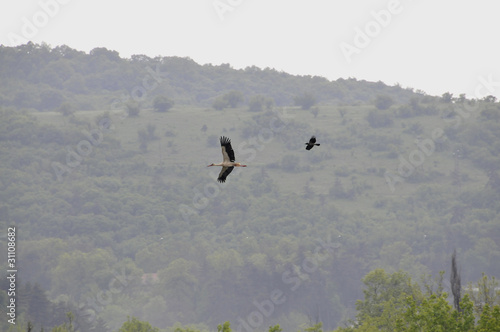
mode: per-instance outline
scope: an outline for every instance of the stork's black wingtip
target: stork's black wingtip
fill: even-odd
[[[220,138],[220,142],[222,146],[223,145],[227,144],[231,142],[229,138],[225,136],[221,136]]]

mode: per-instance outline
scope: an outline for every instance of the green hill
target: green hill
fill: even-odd
[[[286,329],[294,329],[316,316],[330,330],[352,315],[355,301],[362,297],[361,278],[375,268],[407,271],[415,278],[448,270],[452,251],[457,250],[464,284],[477,279],[483,273],[499,277],[500,209],[500,104],[494,100],[449,100],[394,87],[352,79],[333,82],[317,77],[298,77],[268,69],[233,70],[228,66],[201,66],[188,59],[134,57],[122,60],[116,52],[98,48],[87,54],[63,46],[54,48],[30,44],[14,48],[0,47],[0,80],[14,84],[1,84],[0,161],[0,221],[6,226],[17,226],[20,287],[27,287],[25,303],[35,303],[34,296],[44,290],[53,311],[42,313],[35,304],[22,306],[23,318],[48,327],[62,323],[61,312],[71,309],[83,330],[103,323],[116,330],[130,314],[164,329],[175,324],[201,324],[209,329],[226,320],[237,326],[255,316],[264,319],[256,331],[277,323]],[[249,166],[234,170],[223,185],[216,181],[219,169],[205,167],[221,160],[219,136],[231,137],[237,160]],[[239,91],[243,97],[236,107],[213,108],[213,102],[232,91]],[[176,103],[166,113],[153,110],[156,96],[165,96]],[[293,103],[304,93],[314,96],[315,104],[307,111]],[[314,134],[322,145],[306,152],[304,143]],[[163,78],[143,80],[158,63]],[[132,98],[142,85],[147,94],[144,98]],[[128,115],[132,107],[139,111],[137,116]],[[0,299],[6,305],[5,293]]]

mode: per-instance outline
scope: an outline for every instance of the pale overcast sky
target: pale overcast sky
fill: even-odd
[[[38,43],[45,42],[54,47],[63,44],[87,52],[96,47],[105,47],[119,52],[122,57],[129,57],[133,54],[145,54],[149,56],[176,56],[189,57],[201,64],[210,63],[217,64],[228,63],[235,69],[254,65],[263,68],[268,67],[294,74],[323,76],[332,80],[351,77],[418,89],[432,95],[440,95],[448,91],[457,96],[462,92],[473,98],[492,94],[500,98],[500,1],[494,0],[466,1],[458,0],[307,0],[113,0],[0,0],[0,44],[14,46],[29,40]]]

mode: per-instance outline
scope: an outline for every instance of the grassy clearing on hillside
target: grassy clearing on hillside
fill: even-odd
[[[127,117],[125,111],[76,111],[73,120],[56,112],[35,113],[42,123],[48,123],[58,126],[75,125],[80,128],[92,128],[99,117],[110,117],[112,121],[112,136],[121,142],[123,150],[140,151],[144,161],[151,166],[170,166],[199,168],[199,172],[206,175],[208,182],[213,176],[213,170],[206,167],[209,163],[222,161],[217,137],[224,135],[231,138],[237,161],[248,164],[247,169],[236,169],[226,185],[231,185],[236,175],[241,184],[251,180],[252,176],[264,171],[286,192],[302,195],[310,194],[327,196],[339,181],[345,191],[357,190],[355,200],[341,199],[343,205],[354,211],[362,208],[377,212],[375,205],[385,204],[384,200],[401,200],[414,193],[421,183],[413,183],[408,179],[395,184],[395,192],[391,191],[384,176],[386,171],[397,175],[401,157],[409,160],[410,154],[418,149],[415,140],[432,138],[433,130],[446,128],[449,123],[435,115],[404,118],[396,117],[396,108],[384,111],[391,115],[392,125],[373,129],[365,118],[375,108],[370,105],[348,106],[317,106],[317,114],[294,107],[274,110],[280,114],[286,114],[287,124],[281,131],[271,131],[272,125],[278,126],[280,122],[265,122],[257,127],[258,131],[244,139],[245,128],[254,122],[253,118],[263,113],[250,112],[245,108],[218,110],[180,105],[163,114],[148,109],[142,110],[138,117]],[[457,164],[451,153],[455,143],[447,140],[445,149],[426,156],[418,171],[425,174],[434,173],[434,178],[426,183],[430,185],[444,185],[452,183],[451,175]],[[481,186],[486,180],[486,175],[465,161],[459,163],[461,173],[466,175],[465,185]],[[147,149],[140,149],[138,132],[146,129],[154,126],[154,138],[147,143]],[[311,135],[316,135],[321,146],[309,151],[304,150],[304,144]],[[176,182],[170,173],[165,176],[168,181]],[[384,140],[397,143],[384,145]],[[467,121],[473,121],[476,113]]]

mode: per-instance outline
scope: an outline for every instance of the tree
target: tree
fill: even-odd
[[[127,321],[123,323],[122,327],[117,331],[120,332],[159,332],[159,328],[153,327],[148,322],[140,321],[137,318],[128,316]]]
[[[281,329],[280,325],[276,325],[274,326],[270,326],[268,331],[271,332],[282,332],[282,327]]]
[[[224,99],[219,97],[215,99],[212,105],[213,108],[217,110],[222,110],[227,107],[227,103]]]
[[[59,326],[54,327],[52,330],[52,332],[74,332],[73,322],[74,320],[74,314],[71,312],[66,313],[66,315],[69,321],[69,325],[65,323]]]
[[[406,300],[407,306],[402,314],[397,317],[395,331],[399,332],[422,331],[462,331],[464,332],[473,331],[474,325],[474,317],[472,309],[472,305],[468,297],[464,297],[464,301],[462,304],[462,312],[455,311],[448,302],[446,293],[439,295],[434,294],[424,298],[421,302],[409,297]]]
[[[249,111],[254,112],[259,112],[265,110],[263,109],[269,110],[271,109],[274,103],[273,99],[271,98],[267,98],[261,95],[256,95],[251,97],[248,103],[249,107]]]
[[[477,327],[476,332],[490,332],[494,331],[496,332],[500,331],[500,306],[496,305],[491,308],[489,304],[486,304],[480,317],[477,323]]]
[[[300,95],[294,97],[294,103],[296,106],[300,106],[303,110],[308,110],[313,106],[316,104],[316,98],[311,94],[307,92],[305,92]]]
[[[136,117],[139,115],[140,111],[140,105],[136,102],[130,101],[125,105],[127,113],[129,117]]]
[[[466,95],[467,94],[463,93],[462,94],[461,93],[457,99],[456,98],[457,103],[464,103],[467,99],[466,100]]]
[[[62,104],[65,99],[64,95],[58,90],[54,89],[46,89],[40,92],[40,100],[39,107],[37,107],[41,110],[53,110],[57,108]]]
[[[388,127],[393,125],[393,120],[390,115],[385,113],[381,113],[375,110],[371,110],[365,118],[368,122],[372,128]]]
[[[232,331],[230,327],[230,323],[231,322],[227,321],[221,325],[220,323],[217,327],[217,331],[220,332],[230,332]]]
[[[374,103],[378,110],[386,110],[390,108],[394,103],[394,101],[390,96],[384,95],[378,95],[375,100]]]
[[[388,274],[382,269],[376,269],[365,276],[362,281],[365,285],[364,294],[364,300],[358,300],[356,304],[356,308],[358,312],[357,318],[360,325],[366,324],[389,330],[394,327],[395,323],[390,316],[401,311],[405,306],[405,302],[408,297],[415,300],[422,297],[421,291],[417,284],[412,283],[410,276],[403,271],[399,271],[392,274]]]
[[[496,97],[492,95],[489,95],[485,97],[484,96],[483,100],[488,103],[495,103],[497,99]]]
[[[448,92],[445,92],[442,96],[441,101],[445,103],[451,103],[453,99],[453,94]]]
[[[500,331],[500,306],[496,305],[485,304],[483,309],[477,320],[474,315],[474,304],[467,293],[460,302],[460,310],[455,310],[448,300],[448,295],[443,292],[427,292],[425,295],[419,292],[418,284],[413,285],[410,292],[404,290],[405,286],[401,289],[402,285],[411,284],[405,273],[401,271],[388,276],[384,271],[379,269],[371,272],[362,280],[370,286],[365,291],[365,303],[369,307],[361,306],[361,301],[357,301],[358,319],[352,326],[335,330],[339,332],[356,331],[372,332],[379,331],[412,332],[439,331],[449,331],[466,332],[479,331],[483,332],[490,331]]]
[[[233,90],[228,92],[223,96],[223,99],[229,107],[234,108],[236,108],[240,102],[241,103],[243,100],[243,92]]]
[[[70,104],[66,102],[66,103],[61,104],[59,108],[56,110],[59,112],[64,116],[66,117],[67,116],[73,115],[74,111],[72,108],[71,104]]]
[[[41,324],[41,326],[49,326],[51,318],[50,312],[52,303],[48,299],[45,293],[39,284],[35,283],[30,289],[28,303],[28,317],[38,324]],[[28,289],[28,287],[25,288]]]
[[[451,288],[454,300],[454,302],[453,300],[454,306],[457,311],[461,312],[460,306],[461,296],[461,278],[460,273],[458,270],[456,260],[456,251],[455,249],[452,255],[452,264],[451,269],[450,280]]]
[[[168,98],[164,96],[156,96],[153,102],[153,107],[155,111],[160,112],[166,112],[173,107],[175,103],[173,101]]]
[[[318,323],[312,326],[305,329],[304,328],[304,332],[322,332],[322,322],[318,322]]]
[[[483,273],[476,285],[469,283],[466,292],[470,297],[474,304],[474,310],[479,317],[483,312],[485,307],[487,306],[491,307],[496,306],[500,306],[500,290],[498,290],[499,282],[493,277],[489,278],[488,276]]]

